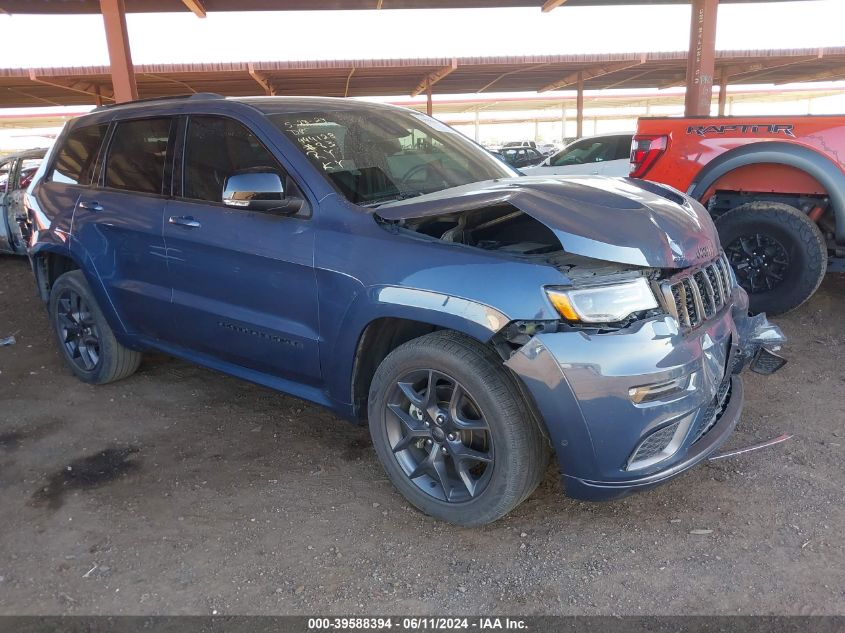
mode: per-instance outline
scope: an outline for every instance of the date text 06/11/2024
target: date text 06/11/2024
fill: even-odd
[[[315,617],[308,620],[307,629],[309,633],[319,631],[390,630],[395,628],[400,631],[453,630],[527,630],[527,623],[520,618],[482,617],[469,618],[461,617],[337,617],[325,618]]]

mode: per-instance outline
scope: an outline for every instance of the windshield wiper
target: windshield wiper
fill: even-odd
[[[375,200],[361,206],[369,208],[375,208],[383,204],[391,202],[399,201],[423,195],[423,192],[416,191],[412,192],[401,193],[395,196],[389,196]]]

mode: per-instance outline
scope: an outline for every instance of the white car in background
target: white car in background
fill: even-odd
[[[537,166],[519,168],[526,175],[581,175],[586,174],[612,176],[628,176],[630,169],[630,155],[633,133],[592,136],[580,139],[568,145],[564,149],[548,158]]]

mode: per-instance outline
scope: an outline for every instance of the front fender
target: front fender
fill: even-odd
[[[438,328],[458,331],[484,343],[509,322],[509,317],[497,309],[477,301],[428,290],[388,285],[381,285],[363,289],[355,298],[341,321],[332,342],[327,341],[322,355],[324,372],[327,377],[327,387],[333,399],[346,404],[352,401],[351,385],[354,363],[360,339],[368,326],[379,319],[395,318],[424,323]]]

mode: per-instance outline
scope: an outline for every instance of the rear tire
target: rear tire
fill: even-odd
[[[740,205],[715,220],[722,245],[728,256],[739,283],[749,294],[750,309],[752,313],[764,312],[774,315],[785,313],[803,304],[814,294],[823,279],[827,266],[827,246],[817,225],[798,209],[783,203],[759,201]]]
[[[550,451],[529,405],[497,355],[493,351],[470,338],[454,332],[440,331],[407,342],[390,353],[377,369],[369,393],[369,427],[375,449],[389,478],[404,497],[424,513],[448,522],[466,526],[482,525],[497,520],[518,505],[532,493],[544,476],[548,463]]]
[[[141,359],[141,354],[122,345],[118,342],[99,307],[83,274],[79,269],[62,274],[50,289],[49,314],[60,348],[67,363],[76,376],[85,383],[104,384],[126,378],[136,371]]]

